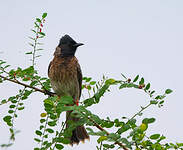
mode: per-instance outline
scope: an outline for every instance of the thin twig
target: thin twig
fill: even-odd
[[[44,130],[42,136],[41,143],[41,147],[42,149],[44,138],[44,136],[46,131],[46,127],[48,123],[48,118],[50,117],[47,116],[45,125],[44,126]]]
[[[133,119],[143,111],[148,108],[148,107],[152,105],[150,102],[149,104],[144,107],[142,107],[140,111],[135,114],[128,120],[126,124],[131,120]]]

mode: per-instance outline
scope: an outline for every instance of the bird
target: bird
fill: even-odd
[[[67,34],[62,37],[61,38],[58,45],[55,50],[53,59],[50,63],[48,69],[48,76],[50,80],[51,85],[54,91],[59,97],[66,96],[71,96],[73,99],[76,105],[78,105],[78,102],[81,96],[82,84],[82,73],[80,65],[78,62],[77,58],[75,56],[76,51],[78,47],[84,45],[83,43],[78,43],[74,40],[68,35]],[[86,138],[87,139],[89,140],[89,136],[84,126],[80,125],[81,126],[77,126],[72,132],[72,136],[69,139],[71,145],[75,144],[79,144],[80,141],[84,142]],[[75,122],[79,121],[79,118],[70,115],[72,111],[67,111],[66,114],[66,128],[70,127],[69,126],[68,120],[71,120]]]

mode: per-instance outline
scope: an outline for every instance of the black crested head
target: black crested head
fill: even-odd
[[[60,40],[58,47],[60,47],[61,51],[61,55],[62,57],[69,56],[74,56],[77,48],[78,47],[85,44],[81,43],[78,43],[72,39],[69,35],[64,35],[66,36],[63,36]]]

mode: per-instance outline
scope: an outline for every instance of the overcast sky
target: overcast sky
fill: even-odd
[[[46,37],[43,41],[44,43],[42,56],[37,62],[37,68],[42,76],[47,76],[47,68],[49,63],[53,57],[54,50],[58,43],[60,37],[65,34],[69,34],[78,42],[86,43],[85,45],[79,48],[76,55],[81,65],[84,76],[89,76],[96,80],[101,79],[103,74],[116,79],[121,79],[121,72],[128,77],[133,78],[138,74],[144,77],[146,82],[151,82],[152,88],[161,93],[166,89],[170,88],[174,91],[171,95],[167,97],[163,108],[152,107],[147,111],[145,111],[144,117],[156,117],[156,122],[150,126],[150,131],[147,133],[160,133],[166,136],[168,141],[176,142],[182,142],[183,132],[182,133],[183,121],[182,114],[183,98],[182,100],[183,71],[182,67],[183,63],[183,1],[181,0],[89,0],[69,0],[65,1],[59,0],[52,1],[44,0],[32,0],[28,1],[22,0],[0,0],[0,42],[0,59],[5,60],[14,67],[20,66],[24,68],[30,65],[29,57],[23,54],[32,48],[28,45],[29,40],[28,37],[32,34],[30,30],[33,26],[34,19],[42,15],[43,11],[48,13],[44,30]],[[91,111],[104,118],[108,116],[112,118],[125,116],[130,117],[139,110],[141,106],[147,105],[149,100],[146,94],[139,90],[131,89],[127,89],[119,91],[117,88],[113,88],[111,93],[106,94],[101,103],[90,108]],[[29,98],[25,103],[26,109],[18,113],[18,118],[16,122],[16,129],[22,130],[17,136],[15,144],[7,150],[30,150],[37,145],[33,140],[35,136],[34,132],[39,126],[40,113],[43,112],[43,103],[44,97],[38,93]],[[18,89],[17,85],[6,82],[0,86],[1,91],[0,99],[6,98],[17,93]],[[92,137],[90,141],[73,148],[67,147],[64,149],[86,150],[92,150],[96,149],[96,139]],[[0,118],[0,144],[8,142],[8,129],[4,122]],[[0,107],[0,116],[1,118],[7,114],[8,109],[7,105]]]

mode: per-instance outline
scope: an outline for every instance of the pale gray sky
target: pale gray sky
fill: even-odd
[[[14,67],[18,66],[27,67],[30,63],[24,53],[30,49],[28,36],[30,36],[34,18],[40,16],[44,12],[48,13],[44,30],[47,36],[44,40],[44,51],[40,53],[43,55],[38,61],[39,63],[38,68],[42,76],[47,76],[47,69],[49,62],[53,57],[54,50],[58,43],[60,37],[66,34],[71,35],[76,41],[85,43],[85,46],[79,48],[76,54],[81,65],[84,76],[90,76],[96,80],[101,79],[103,74],[109,77],[120,79],[120,72],[132,78],[139,74],[144,77],[146,81],[151,83],[153,89],[157,90],[157,92],[162,92],[167,88],[171,88],[174,92],[167,98],[163,108],[159,109],[154,107],[145,112],[144,117],[154,117],[157,119],[155,123],[151,125],[149,133],[162,133],[167,137],[168,141],[176,142],[182,142],[183,111],[182,88],[183,83],[182,79],[183,75],[183,71],[181,67],[183,63],[183,8],[183,0],[133,0],[129,1],[121,0],[81,0],[73,1],[69,0],[65,1],[57,0],[53,1],[43,0],[36,1],[36,0],[27,1],[21,0],[0,0],[0,18],[1,22],[0,27],[0,59],[5,60]],[[106,94],[101,103],[90,108],[90,110],[102,117],[110,116],[111,118],[123,116],[130,117],[139,110],[140,106],[148,103],[148,96],[141,91],[133,89],[118,90],[114,88],[111,93]],[[26,109],[18,113],[18,118],[16,122],[16,128],[22,130],[17,136],[15,144],[7,150],[31,150],[37,144],[32,140],[35,136],[34,132],[39,126],[39,115],[43,111],[42,94],[36,94],[28,99],[25,103]],[[13,84],[7,83],[0,85],[1,90],[0,99],[8,97],[17,93],[18,88]],[[91,140],[85,144],[81,144],[73,148],[69,147],[64,148],[69,150],[73,149],[78,150],[94,150],[96,143],[95,138],[91,137]],[[8,142],[8,129],[2,119],[0,121],[0,144]],[[7,114],[8,106],[0,106],[0,118]]]

